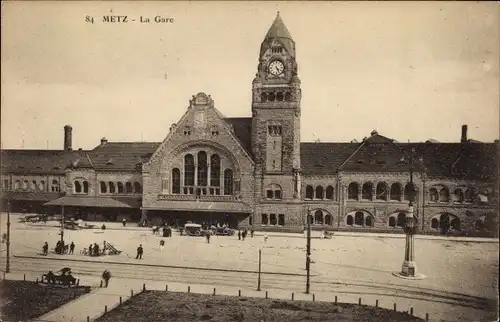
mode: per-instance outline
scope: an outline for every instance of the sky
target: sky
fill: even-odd
[[[73,148],[93,149],[104,136],[110,141],[162,141],[168,133],[171,124],[177,122],[187,109],[190,97],[199,92],[210,94],[218,110],[227,117],[251,117],[251,86],[257,69],[260,46],[278,11],[296,43],[299,78],[302,82],[301,121],[301,141],[342,142],[359,141],[375,129],[383,135],[401,142],[433,139],[443,142],[459,142],[462,124],[468,124],[468,138],[489,142],[499,138],[499,8],[496,2],[132,2],[2,2],[1,22],[1,148],[63,149],[63,125],[73,126]],[[102,23],[102,16],[111,14],[128,16],[128,23]],[[174,18],[173,23],[139,23],[140,16],[152,18],[156,16]],[[86,16],[93,16],[94,23],[86,22]]]

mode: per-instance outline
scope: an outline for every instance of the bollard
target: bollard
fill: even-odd
[[[410,307],[410,315],[414,316],[413,315],[413,307]]]
[[[379,305],[379,300],[377,298],[376,303],[376,307],[380,306]]]
[[[426,317],[425,321],[429,321],[429,315],[430,314],[426,313]]]
[[[294,293],[292,291],[292,297],[291,298],[293,302],[294,299]]]
[[[107,313],[107,305],[105,305],[105,308],[104,313]]]
[[[216,288],[213,288],[213,296],[217,295],[216,294]]]
[[[119,300],[119,305],[122,305],[122,298],[120,295]]]
[[[143,286],[143,291],[146,291],[146,287],[144,283]]]
[[[168,291],[168,285],[167,283],[165,290],[166,291]]]
[[[265,296],[266,299],[268,299],[268,291],[266,291]]]
[[[335,296],[335,304],[337,304],[337,296]]]
[[[361,305],[362,301],[362,300],[360,297],[358,300],[358,305]]]
[[[23,280],[26,281],[26,274],[23,275]]]
[[[103,281],[101,279],[100,284],[101,289],[103,286]]]
[[[188,286],[188,293],[190,293],[190,286]]]
[[[241,297],[241,290],[238,290],[238,296]]]
[[[394,303],[394,309],[392,310],[396,311],[397,309],[396,303]]]
[[[315,299],[315,295],[313,292],[312,296],[312,300],[314,303]]]
[[[134,295],[132,288],[131,290],[131,297],[133,297],[133,293]]]

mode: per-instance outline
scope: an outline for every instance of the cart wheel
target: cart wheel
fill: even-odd
[[[195,234],[196,236],[200,236],[200,231],[196,231]]]

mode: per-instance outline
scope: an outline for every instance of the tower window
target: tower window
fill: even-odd
[[[261,102],[266,102],[268,98],[267,93],[263,92],[262,94],[261,92]]]
[[[212,126],[211,130],[212,136],[217,136],[219,133],[218,127],[216,126]]]
[[[187,125],[184,129],[184,135],[189,135],[191,134],[190,127],[188,126]]]
[[[268,100],[271,102],[275,101],[275,94],[276,93],[272,92],[268,94]]]
[[[284,97],[283,92],[277,92],[276,99],[278,101],[283,101],[284,99]]]
[[[286,92],[285,95],[285,101],[290,101],[292,100],[292,96],[290,92]]]
[[[282,198],[282,187],[276,184],[272,184],[266,188],[266,199],[277,200],[281,200]]]
[[[281,136],[282,132],[282,129],[281,125],[269,125],[268,127],[269,135],[274,136]]]

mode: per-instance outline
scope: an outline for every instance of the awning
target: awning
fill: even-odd
[[[51,192],[35,191],[10,191],[2,194],[1,198],[4,200],[14,201],[18,200],[23,201],[41,201],[45,202],[59,198],[62,194],[55,192],[56,193]]]
[[[143,207],[143,209],[152,210],[164,210],[187,211],[214,212],[220,212],[243,213],[249,213],[252,211],[250,207],[240,202],[226,202],[194,201],[166,201],[160,205],[157,204],[151,207]]]
[[[66,206],[88,207],[111,208],[141,208],[141,199],[136,198],[118,197],[102,197],[80,196],[66,196],[61,198],[48,202],[43,205],[48,206],[62,206],[63,204]]]

